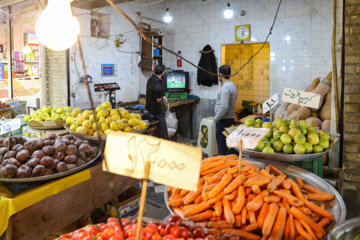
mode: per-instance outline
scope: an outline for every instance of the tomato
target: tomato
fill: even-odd
[[[101,238],[102,236],[103,240],[107,240],[114,235],[114,229],[110,228],[105,229],[101,234]]]
[[[91,225],[90,227],[89,234],[92,235],[96,236],[99,232],[99,227],[96,225]]]
[[[212,235],[207,235],[209,236],[206,236],[205,240],[216,240],[216,237]]]
[[[192,237],[192,233],[185,227],[184,226],[180,226],[179,228],[181,233],[180,237],[186,239]]]
[[[107,224],[115,222],[115,223],[119,223],[119,220],[116,218],[110,217],[109,219],[108,217]]]
[[[61,235],[59,238],[59,240],[65,240],[70,239],[73,237],[69,234],[63,234],[65,235]]]
[[[99,232],[103,232],[105,229],[110,228],[109,226],[104,223],[100,223],[97,225],[98,227]]]
[[[181,231],[179,226],[177,225],[173,225],[175,226],[172,226],[170,230],[170,234],[174,236],[175,238],[179,238],[181,234]]]
[[[123,233],[123,232],[120,226],[115,226],[114,228],[113,226],[114,232],[114,234],[117,235],[121,235],[122,237]]]
[[[182,224],[182,220],[181,217],[176,215],[173,215],[169,217],[168,222],[172,222],[179,225]]]
[[[128,225],[132,223],[131,222],[130,220],[126,218],[122,218],[121,221],[121,222],[124,228],[127,224]]]
[[[175,237],[172,235],[168,235],[170,234],[166,235],[161,239],[164,240],[175,240]]]
[[[151,240],[161,240],[162,238],[160,234],[158,233],[160,232],[157,232],[152,236]]]
[[[154,224],[150,224],[144,228],[144,232],[147,233],[156,231],[156,233],[158,229],[156,225]]]
[[[117,218],[109,218],[107,222],[107,225],[113,228],[117,226],[120,226],[119,222]]]
[[[153,236],[157,233],[158,233],[157,230],[153,230],[153,231],[145,233],[145,237],[142,239],[147,240],[151,240]]]
[[[159,223],[158,230],[161,235],[161,236],[165,236],[167,234],[165,229],[166,225],[162,223],[160,225]]]
[[[118,234],[115,235],[109,238],[109,240],[124,240],[123,236]]]
[[[193,240],[206,240],[203,238],[196,238]]]
[[[192,225],[191,225],[188,223],[183,223],[180,225],[185,227],[190,231],[194,230],[193,229]]]
[[[171,227],[175,225],[173,222],[168,222],[166,225],[165,230],[166,234],[170,234]],[[165,236],[164,234],[163,236]]]
[[[204,238],[205,236],[204,230],[201,228],[195,228],[193,231],[193,235],[195,239],[198,238]]]
[[[80,230],[76,230],[73,235],[71,239],[74,240],[81,240],[85,238],[90,236],[90,235],[87,231],[83,229],[78,229]]]

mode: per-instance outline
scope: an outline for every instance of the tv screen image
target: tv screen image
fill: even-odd
[[[186,87],[186,79],[184,75],[185,74],[173,74],[175,73],[171,74],[167,77],[167,88],[170,89],[182,89]]]

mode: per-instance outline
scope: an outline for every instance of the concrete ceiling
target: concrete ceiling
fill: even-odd
[[[90,10],[93,9],[103,7],[109,5],[106,1],[107,0],[74,0],[71,4],[73,7]],[[119,4],[129,2],[136,1],[134,0],[113,0],[115,4]]]

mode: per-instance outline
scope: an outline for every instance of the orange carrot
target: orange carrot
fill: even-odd
[[[245,183],[246,186],[250,187],[254,185],[258,185],[260,187],[267,184],[271,181],[270,178],[262,177],[256,177],[248,179]]]
[[[202,160],[201,163],[202,165],[212,162],[218,161],[220,160],[235,159],[237,158],[237,155],[233,154],[229,155],[223,155],[212,157],[207,158]]]
[[[306,232],[302,226],[299,220],[295,219],[294,222],[296,230],[299,234],[307,240],[312,240],[312,239],[311,235]]]
[[[286,221],[285,229],[284,234],[284,240],[289,240],[290,232],[290,217],[288,217]]]
[[[254,240],[259,240],[261,239],[260,236],[256,235],[252,233],[247,232],[243,230],[235,229],[223,229],[222,232],[225,236],[226,233],[230,233],[240,237],[241,239]]]
[[[181,190],[180,195],[180,197],[183,197],[189,193],[191,191],[186,190],[182,189],[184,190]]]
[[[278,203],[279,208],[284,207],[283,203],[281,202]]]
[[[213,176],[208,178],[207,177],[206,182],[210,184],[215,182],[219,182],[222,178],[224,176]]]
[[[308,185],[305,184],[304,187],[305,189],[312,193],[324,193],[324,192],[312,186]]]
[[[237,160],[228,160],[225,162],[231,166],[236,166],[236,168],[239,164],[239,161]]]
[[[203,172],[209,169],[216,167],[220,165],[225,164],[225,160],[220,160],[218,161],[212,162],[203,164],[201,165],[200,172]]]
[[[171,199],[168,203],[169,206],[174,207],[178,207],[182,205],[183,204],[183,200],[181,197],[180,199],[172,200]]]
[[[310,226],[304,221],[302,220],[300,220],[300,222],[307,232],[311,237],[313,240],[317,240],[317,238],[314,233]]]
[[[244,231],[249,232],[250,232],[258,228],[258,226],[256,222],[254,222],[248,225],[244,228]]]
[[[290,189],[291,188],[291,184],[287,179],[282,182],[282,187],[286,189]]]
[[[312,212],[309,208],[305,207],[301,207],[299,208],[305,215],[309,215],[308,216],[312,214]]]
[[[208,194],[209,198],[213,198],[214,197],[218,194],[229,184],[232,179],[232,175],[227,173],[227,174],[224,175],[222,179]]]
[[[184,204],[189,204],[195,200],[198,196],[200,196],[201,193],[203,189],[203,186],[200,187],[199,186],[195,192],[191,192],[186,196],[184,200]]]
[[[219,171],[227,168],[231,165],[227,164],[221,164],[221,165],[214,167],[200,173],[202,175],[207,175],[207,174],[219,172]]]
[[[244,186],[240,186],[238,189],[238,194],[236,202],[232,209],[232,210],[235,214],[239,214],[241,211],[245,203],[245,193]]]
[[[204,221],[211,218],[213,216],[214,212],[215,211],[210,210],[206,210],[206,211],[200,213],[187,217],[187,220],[190,221],[196,222],[200,221]]]
[[[238,188],[239,186],[243,184],[245,180],[245,176],[244,175],[240,175],[234,179],[224,190],[224,192],[228,194],[229,193],[230,193],[234,190]]]
[[[263,168],[260,172],[260,174],[271,179],[275,178],[274,177],[274,176],[269,173],[269,172],[264,169]]]
[[[216,196],[215,197],[208,200],[208,201],[210,205],[213,204],[218,201],[223,199],[226,195],[226,193],[222,192],[220,193]]]
[[[200,194],[194,201],[195,204],[199,203],[204,200],[202,198],[202,197]]]
[[[308,194],[306,195],[308,200],[325,201],[331,200],[334,199],[334,195],[330,193],[325,193],[325,192],[323,193],[314,193]]]
[[[223,209],[222,208],[222,203],[221,201],[217,201],[214,206],[215,211],[215,215],[217,216],[221,216],[222,214]]]
[[[247,209],[245,206],[242,210],[241,215],[242,221],[241,221],[243,225],[246,224],[247,213]]]
[[[248,202],[252,201],[257,195],[256,195],[252,193],[250,193],[249,195],[248,193],[247,199],[248,197]]]
[[[275,195],[269,195],[270,196],[266,196],[264,199],[265,202],[280,202],[281,198]]]
[[[271,164],[268,165],[270,168],[271,169],[277,173],[282,176],[286,176],[283,172],[273,165]]]
[[[281,240],[284,233],[286,222],[287,213],[285,207],[284,209],[283,207],[279,209],[278,212],[275,223],[273,227],[270,235],[269,240]]]
[[[262,191],[261,190],[259,186],[257,185],[253,185],[251,188],[253,192],[253,193],[258,194]]]
[[[227,194],[224,198],[228,200],[234,200],[236,197],[237,193],[237,189],[233,190],[230,194]]]
[[[233,212],[231,210],[231,206],[229,200],[225,199],[222,200],[222,201],[224,213],[225,220],[230,224],[234,224],[235,222],[235,218]]]
[[[257,219],[257,223],[260,229],[264,228],[263,227],[264,222],[269,210],[269,203],[265,202],[262,206],[258,216]]]
[[[254,212],[255,211],[248,211],[249,221],[251,223],[258,222],[256,220],[256,216]]]
[[[320,216],[314,213],[312,213],[310,217],[311,217],[311,220],[315,221],[313,222],[318,222],[320,218]]]
[[[295,239],[296,231],[294,223],[294,219],[292,214],[289,215],[290,223],[290,231],[289,240],[293,240]]]
[[[175,187],[171,187],[171,186],[167,188],[167,192],[172,192],[174,188]]]
[[[178,188],[174,188],[172,192],[172,195],[179,195],[181,191],[182,190]]]
[[[174,214],[180,216],[184,221],[185,217],[184,214],[182,210],[178,208],[173,208],[173,210]]]
[[[271,180],[271,182],[267,185],[267,189],[269,192],[273,192],[277,187],[277,186],[281,184],[284,179],[282,178],[275,178]]]
[[[271,232],[273,226],[277,215],[278,209],[278,205],[275,203],[271,203],[269,207],[269,210],[264,222],[262,229],[262,232],[263,236],[269,236]]]
[[[241,226],[241,215],[239,214],[240,215],[235,215],[235,225],[233,226],[240,228]]]
[[[289,193],[284,190],[275,190],[274,193],[275,194],[282,198],[285,198],[289,200],[289,199],[293,201],[299,201],[299,199],[294,196],[290,193]]]
[[[252,201],[247,204],[248,211],[249,210],[256,211],[261,208],[261,206],[263,203],[264,197],[268,196],[269,192],[266,190],[264,190],[256,196]]]
[[[299,184],[302,189],[304,186],[304,184],[301,178],[299,177],[297,177],[297,181]]]
[[[297,236],[296,236],[295,240],[306,240],[306,238],[302,237],[304,236],[299,235]]]
[[[227,173],[233,174],[238,173],[239,169],[237,165],[236,167],[232,167],[227,170]]]
[[[313,229],[316,234],[317,237],[320,238],[321,238],[326,235],[326,231],[320,226],[315,222],[311,220],[311,218],[307,216],[303,213],[297,208],[295,207],[291,207],[290,211],[294,216],[296,218],[299,220],[303,220]]]
[[[252,191],[252,189],[250,188],[246,188],[245,191],[245,195],[248,196]]]
[[[188,209],[198,206],[200,204],[198,204],[194,203],[196,204],[192,204],[184,206],[183,206],[182,210],[185,211]]]
[[[202,202],[193,207],[188,209],[184,211],[184,215],[187,217],[200,213],[205,210],[209,208],[210,208],[211,204],[210,205],[207,201],[203,201],[205,202]]]
[[[298,199],[303,200],[303,196],[298,185],[296,183],[292,183],[291,186],[291,188],[294,194]]]
[[[250,173],[249,171],[248,174],[243,174],[247,176],[246,177],[247,179],[251,179],[257,177],[265,177],[260,174],[256,172]]]
[[[318,223],[319,226],[324,227],[328,225],[329,223],[330,225],[331,220],[328,218],[322,218]]]
[[[282,202],[287,211],[288,214],[290,214],[290,207],[288,203],[287,199],[283,198]]]
[[[217,222],[211,221],[208,222],[208,226],[207,227],[209,228],[224,229],[232,228],[233,226],[233,225],[228,223],[224,220],[219,220],[221,221],[215,221]]]
[[[321,203],[320,206],[322,209],[325,209],[325,204],[323,203]]]
[[[287,199],[287,201],[289,204],[290,205],[296,207],[300,207],[304,205],[304,202],[299,200],[295,201],[291,200],[292,199]]]

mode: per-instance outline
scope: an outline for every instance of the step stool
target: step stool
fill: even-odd
[[[216,125],[213,117],[209,117],[201,120],[199,130],[199,134],[197,144],[197,146],[201,148],[203,153],[210,157],[214,156],[218,154],[216,139]]]

